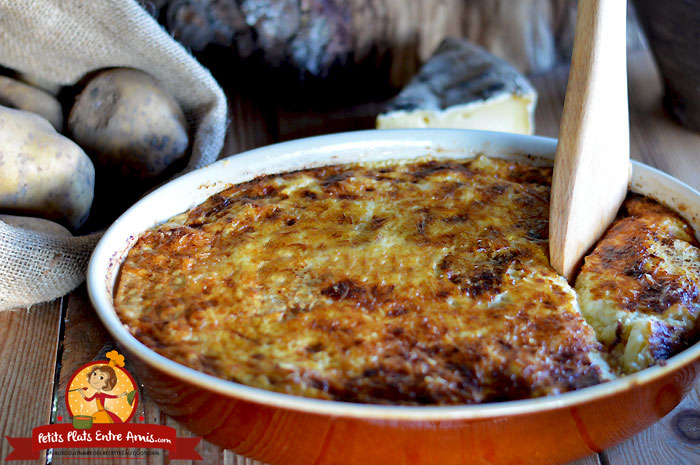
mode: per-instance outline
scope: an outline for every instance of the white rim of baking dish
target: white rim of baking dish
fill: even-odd
[[[185,382],[227,396],[269,406],[317,414],[379,420],[397,420],[416,421],[474,419],[519,415],[547,410],[571,407],[613,395],[657,379],[693,362],[700,358],[700,343],[695,344],[659,365],[607,382],[554,396],[485,404],[446,406],[394,406],[351,403],[301,397],[255,388],[212,376],[177,363],[157,353],[137,340],[120,321],[112,304],[112,290],[118,270],[128,249],[142,231],[192,207],[228,186],[262,175],[344,162],[415,158],[428,155],[437,158],[468,158],[482,153],[495,157],[513,159],[526,158],[536,163],[538,159],[553,159],[557,141],[550,138],[483,131],[447,129],[397,129],[360,131],[313,137],[266,146],[224,159],[175,179],[152,192],[134,205],[112,224],[96,247],[90,261],[87,276],[89,294],[99,317],[116,342],[149,365]],[[630,189],[654,198],[675,210],[700,231],[700,193],[682,182],[660,171],[638,162],[634,162]]]

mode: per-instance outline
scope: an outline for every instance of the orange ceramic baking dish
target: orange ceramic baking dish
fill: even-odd
[[[692,387],[700,368],[700,344],[696,344],[660,365],[602,384],[551,397],[478,405],[429,407],[368,405],[303,398],[262,390],[219,379],[168,360],[137,341],[120,322],[112,303],[112,293],[120,266],[128,250],[142,231],[198,204],[223,188],[258,176],[337,163],[431,156],[438,158],[468,158],[479,154],[534,163],[551,163],[556,146],[555,139],[480,131],[426,130],[365,131],[316,137],[264,147],[223,160],[170,182],[138,202],[108,229],[92,256],[88,273],[89,292],[97,312],[134,367],[146,390],[164,412],[213,443],[270,464],[476,464],[559,464],[598,452],[640,432],[670,412]],[[700,230],[700,193],[656,169],[634,162],[631,190],[652,197],[681,214],[696,230]]]

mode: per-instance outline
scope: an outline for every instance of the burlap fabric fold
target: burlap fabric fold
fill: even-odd
[[[29,74],[53,84],[72,85],[91,71],[112,67],[125,67],[139,69],[151,74],[163,88],[172,94],[182,107],[189,123],[194,129],[192,151],[186,171],[203,166],[214,161],[222,148],[226,129],[226,100],[223,92],[211,75],[149,15],[133,0],[0,0],[0,64],[16,71]],[[51,300],[67,293],[83,281],[89,256],[99,238],[99,234],[82,237],[69,237],[49,231],[35,231],[0,221],[0,310],[29,306],[35,303]]]

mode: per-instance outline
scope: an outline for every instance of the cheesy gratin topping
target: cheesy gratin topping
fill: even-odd
[[[420,160],[331,166],[262,177],[224,190],[199,206],[145,232],[132,247],[122,267],[115,293],[115,306],[123,322],[140,341],[170,359],[215,376],[256,387],[296,395],[353,402],[399,404],[466,404],[519,399],[555,394],[599,383],[612,377],[594,329],[602,325],[592,315],[593,328],[582,317],[573,288],[548,265],[548,217],[551,169],[481,157],[468,161]],[[579,281],[592,302],[599,300],[595,264],[589,260]],[[619,344],[600,338],[609,349],[635,338],[625,327],[613,331]],[[683,309],[668,307],[668,321],[678,322]],[[671,226],[673,240],[688,240]],[[634,305],[628,300],[626,310],[633,313]],[[658,248],[686,247],[675,243]],[[601,331],[609,331],[607,319]]]
[[[585,319],[594,327],[599,339],[606,347],[610,364],[620,373],[632,373],[664,360],[688,346],[697,339],[700,322],[700,251],[691,227],[675,213],[647,198],[632,195],[623,205],[622,218],[616,221],[586,260],[575,284]]]

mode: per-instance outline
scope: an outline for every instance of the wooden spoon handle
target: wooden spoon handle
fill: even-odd
[[[626,66],[626,2],[622,0],[579,0],[572,60],[561,122],[555,161],[550,208],[550,260],[553,267],[570,281],[584,256],[611,223],[625,197],[630,176],[629,149],[629,133]]]

